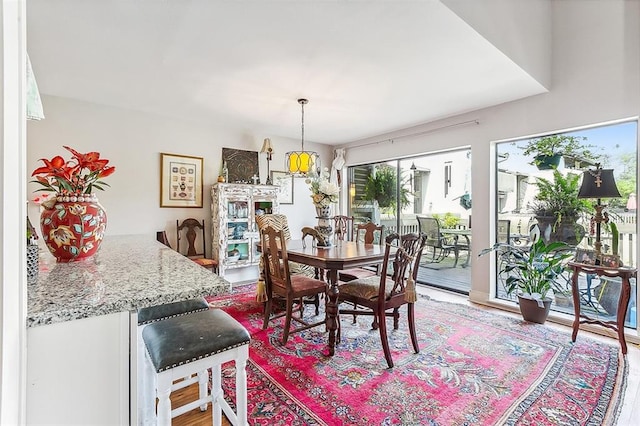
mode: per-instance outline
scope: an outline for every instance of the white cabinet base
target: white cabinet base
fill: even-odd
[[[29,328],[27,332],[27,384],[26,417],[27,425],[129,425],[129,368],[130,316],[128,312],[112,314]]]

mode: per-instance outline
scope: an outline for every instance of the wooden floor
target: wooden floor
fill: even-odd
[[[627,386],[622,409],[617,426],[640,426],[640,346],[628,342],[628,348],[627,360],[629,367],[627,379]],[[173,425],[180,426],[212,425],[211,410],[210,405],[207,411],[201,412],[197,409],[173,419]],[[466,296],[436,289],[420,286],[419,292],[438,300],[471,305]],[[197,383],[190,387],[173,393],[171,398],[176,407],[197,397]],[[607,343],[618,342],[612,338],[601,336],[581,330],[577,338],[588,337]],[[519,318],[519,314],[515,314],[492,308],[473,305],[496,313]],[[571,328],[547,322],[549,326],[567,333],[571,332]],[[231,424],[224,418],[223,425]]]

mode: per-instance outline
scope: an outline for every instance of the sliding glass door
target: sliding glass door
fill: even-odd
[[[349,214],[354,216],[356,223],[369,221],[384,225],[386,233],[430,232],[428,247],[424,253],[418,275],[418,282],[469,294],[472,262],[470,253],[472,196],[471,198],[471,160],[469,148],[377,163],[352,166],[348,168]]]

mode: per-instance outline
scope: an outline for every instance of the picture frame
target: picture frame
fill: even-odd
[[[579,263],[590,265],[596,265],[596,254],[595,250],[581,248],[577,248],[576,251],[574,260]]]
[[[620,261],[619,256],[611,254],[602,254],[601,257],[600,265],[604,267],[617,268],[619,267],[620,263]]]
[[[279,204],[294,204],[294,180],[293,175],[287,173],[283,171],[277,171],[271,170],[271,180],[274,186],[279,186],[278,199]]]
[[[259,171],[258,152],[222,147],[222,157],[223,163],[226,163],[228,172],[227,183],[242,183],[249,184],[253,182],[253,176],[259,176]]]
[[[200,157],[166,153],[161,153],[161,162],[160,207],[179,208],[203,208],[203,171],[204,159]]]

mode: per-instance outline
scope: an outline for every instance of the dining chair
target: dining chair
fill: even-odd
[[[354,216],[337,215],[333,217],[334,223],[334,233],[336,240],[345,241],[353,241],[354,220],[355,220]]]
[[[363,224],[357,224],[356,226],[355,241],[362,242],[366,244],[372,244],[377,243],[381,245],[384,243],[384,225],[377,225],[371,222]],[[379,269],[379,265],[369,266],[347,269],[339,272],[338,276],[340,281],[346,282],[361,278],[365,278],[370,276],[377,275]]]
[[[283,214],[265,214],[256,216],[256,224],[259,232],[270,226],[277,230],[282,230],[286,241],[291,240],[291,233],[288,224],[287,216]],[[295,262],[289,262],[289,270],[292,275],[303,275],[314,278],[318,278],[319,272],[313,267]],[[259,265],[258,294],[257,301],[262,302],[266,301],[266,294],[264,288],[266,274],[264,268],[263,259],[261,256]],[[304,304],[311,304],[315,306],[316,315],[319,314],[320,297],[316,296],[304,300]],[[300,309],[304,309],[304,305],[301,305]]]
[[[156,234],[156,238],[158,242],[160,242],[166,246],[170,248],[171,248],[166,231],[162,230],[164,231],[157,231]]]
[[[199,265],[211,270],[217,273],[218,269],[218,261],[214,259],[206,258],[205,227],[204,220],[200,221],[193,218],[188,218],[181,222],[176,219],[176,225],[177,229],[176,233],[177,239],[177,246],[176,251],[184,255]],[[201,250],[198,250],[195,243],[199,233],[201,233],[200,242],[201,240]],[[181,240],[186,237],[187,246],[186,253],[183,253],[184,249],[184,243],[182,244],[183,250],[181,250]]]
[[[347,302],[354,304],[354,309],[339,309],[339,314],[370,315],[374,318],[372,327],[379,330],[382,345],[388,367],[394,366],[388,340],[386,318],[393,317],[393,327],[396,331],[399,326],[399,308],[407,304],[407,314],[410,337],[415,354],[419,352],[414,313],[414,304],[417,299],[415,285],[420,260],[427,238],[424,234],[419,235],[414,233],[402,235],[395,233],[385,237],[385,253],[380,275],[354,280],[341,285],[338,297],[338,303]],[[340,328],[338,328],[337,340],[340,341]]]
[[[313,322],[309,322],[304,319],[304,310],[299,310],[300,317],[293,316],[294,304],[298,303],[302,307],[304,297],[318,296],[327,292],[327,282],[300,274],[294,276],[290,273],[287,249],[287,239],[283,230],[277,230],[270,225],[261,230],[261,248],[265,273],[267,297],[264,313],[263,329],[267,328],[270,320],[285,316],[285,322],[282,340],[283,346],[287,343],[289,334],[299,332],[317,326],[325,324],[325,319]],[[285,311],[272,316],[273,301],[276,296],[285,299]],[[299,323],[299,327],[292,327],[292,321]]]
[[[441,225],[438,219],[433,217],[419,216],[417,216],[419,232],[425,234],[427,237],[427,241],[426,246],[431,257],[427,259],[427,263],[438,263],[447,257],[452,252],[454,253],[455,259],[453,267],[457,265],[459,257],[459,253],[461,246],[457,244],[454,238],[443,236]]]

